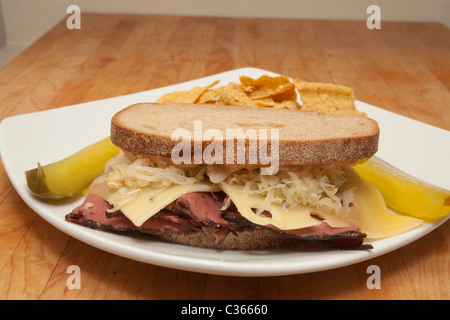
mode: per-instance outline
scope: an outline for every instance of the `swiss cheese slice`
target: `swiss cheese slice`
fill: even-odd
[[[346,227],[352,225],[360,227],[362,233],[366,233],[369,238],[374,239],[390,237],[410,230],[422,224],[422,220],[393,213],[387,209],[386,205],[378,189],[366,181],[363,181],[353,169],[347,168],[346,178],[349,180],[343,187],[343,191],[353,189],[354,195],[353,205],[349,209],[343,208],[337,212],[304,206],[299,206],[287,209],[280,205],[272,204],[268,207],[271,217],[256,214],[253,209],[257,208],[264,202],[264,197],[260,195],[254,194],[247,195],[244,191],[242,185],[235,185],[225,182],[218,183],[220,187],[231,199],[242,216],[254,223],[260,225],[266,225],[270,224],[282,230],[299,229],[317,225],[322,222],[312,217],[312,215],[318,216],[326,222],[332,227]]]
[[[255,194],[246,195],[243,191],[243,187],[241,186],[234,185],[224,182],[218,183],[221,188],[231,199],[241,215],[248,220],[259,225],[266,225],[270,224],[278,228],[283,230],[303,228],[320,224],[321,222],[311,216],[312,209],[305,206],[300,206],[288,209],[276,204],[271,204],[269,210],[271,217],[260,214],[256,214],[252,209],[257,208],[263,203],[265,197]]]
[[[348,186],[354,188],[354,198],[351,215],[359,217],[361,231],[367,234],[367,238],[376,239],[394,236],[410,230],[423,224],[422,220],[408,216],[396,214],[389,211],[381,194],[375,186],[366,181],[362,180],[354,170],[349,169],[346,176],[348,180]]]
[[[353,205],[349,209],[343,209],[336,213],[305,206],[298,206],[294,208],[286,208],[277,204],[270,204],[269,208],[270,216],[255,213],[254,209],[260,207],[265,199],[262,195],[245,193],[242,186],[222,181],[217,186],[208,181],[204,181],[188,185],[172,185],[165,189],[143,188],[133,200],[122,206],[121,210],[136,226],[140,226],[147,220],[184,194],[191,192],[211,192],[224,191],[231,199],[242,216],[253,223],[260,225],[272,225],[282,230],[288,230],[304,228],[317,225],[322,222],[312,216],[318,216],[332,227],[345,227],[356,224],[369,238],[375,239],[389,237],[405,232],[422,224],[422,220],[406,216],[394,214],[388,210],[380,193],[376,187],[361,179],[356,172],[348,168],[346,176],[348,180],[343,189],[353,189],[354,195]]]
[[[131,201],[121,207],[122,213],[132,221],[135,225],[139,227],[147,220],[184,194],[192,192],[213,192],[220,191],[218,187],[209,182],[199,182],[194,184],[184,185],[172,185],[165,189],[144,188],[140,190],[139,194]]]

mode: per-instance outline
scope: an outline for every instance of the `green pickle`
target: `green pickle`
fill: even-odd
[[[109,137],[107,137],[82,149],[78,152],[66,158],[53,163],[42,166],[38,163],[36,168],[26,171],[25,173],[28,186],[31,192],[37,196],[44,199],[58,199],[75,196],[79,194],[104,172],[104,168],[108,160],[114,157],[119,153],[120,149],[112,143]]]

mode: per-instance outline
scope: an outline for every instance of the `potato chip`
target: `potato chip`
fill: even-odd
[[[169,93],[160,97],[156,102],[161,104],[178,103],[195,103],[200,96],[207,91],[221,81],[217,80],[211,84],[207,86],[203,87],[195,87],[190,90],[184,91],[180,91]]]
[[[358,111],[355,106],[354,102],[355,100],[353,90],[350,88],[345,86],[328,83],[318,83],[306,82],[296,78],[293,82],[299,93],[302,103],[302,110],[326,113],[348,113],[364,115],[364,113]]]

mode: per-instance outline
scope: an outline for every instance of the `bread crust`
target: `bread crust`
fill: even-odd
[[[242,230],[229,232],[225,238],[221,243],[216,243],[214,234],[213,234],[216,229],[215,227],[207,226],[202,226],[202,232],[187,234],[177,234],[173,233],[156,236],[160,239],[167,242],[178,244],[204,248],[222,250],[263,250],[278,249],[294,247],[299,247],[302,245],[310,244],[311,242],[279,235],[271,231],[261,228],[254,228],[247,230]]]
[[[180,127],[169,122],[174,122],[185,115],[193,119],[197,116],[202,122],[204,131],[210,128],[208,117],[238,118],[244,115],[255,115],[255,119],[247,120],[254,123],[256,127],[264,127],[269,130],[274,128],[279,129],[280,135],[278,142],[279,166],[317,166],[352,165],[375,154],[378,150],[379,130],[378,124],[372,119],[363,116],[344,114],[321,114],[313,112],[294,110],[267,108],[258,108],[227,106],[210,106],[187,104],[161,105],[150,103],[133,105],[118,112],[111,120],[111,141],[123,150],[142,155],[152,157],[170,158],[172,150],[180,142],[171,140],[170,132]],[[247,139],[245,145],[245,162],[249,164],[249,155],[251,151],[251,145]],[[240,144],[234,138],[234,164],[237,164],[237,157]],[[284,125],[283,121],[295,121],[294,126],[279,127]],[[211,141],[202,141],[202,153],[208,145]],[[305,125],[310,127],[318,132],[306,132]],[[223,164],[230,164],[227,160],[225,151],[223,155]],[[267,150],[271,150],[272,146],[270,138],[267,142]],[[184,120],[183,124],[189,131],[189,120]],[[287,139],[282,135],[283,130],[289,130]],[[223,120],[223,127],[218,129],[224,131],[227,121]],[[230,127],[236,126],[236,121],[230,121]],[[299,128],[299,133],[296,137],[295,126]],[[259,153],[257,165],[263,165],[260,161]],[[274,117],[283,120],[273,121]],[[243,130],[248,129],[244,122]],[[192,154],[191,163],[195,162]],[[161,126],[165,126],[164,130],[160,130]],[[211,114],[206,117],[205,112]],[[266,118],[272,118],[269,122]]]
[[[369,244],[362,244],[366,235],[362,233],[343,233],[335,239],[339,239],[337,243],[333,243],[333,236],[329,237],[326,235],[318,235],[302,238],[283,235],[266,228],[254,226],[252,228],[230,231],[220,243],[217,243],[214,234],[218,229],[213,226],[202,226],[202,231],[188,234],[167,233],[162,235],[153,235],[157,238],[163,241],[177,244],[210,249],[223,250],[267,250],[305,247],[309,248],[313,245],[317,245],[323,248],[325,247],[343,249],[370,249],[373,247]],[[345,244],[345,238],[350,239],[351,243]],[[341,239],[344,243],[338,244]]]

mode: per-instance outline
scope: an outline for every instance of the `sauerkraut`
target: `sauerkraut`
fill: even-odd
[[[260,213],[268,209],[271,204],[277,204],[287,208],[295,207],[301,205],[337,212],[343,208],[348,208],[353,199],[351,191],[339,192],[339,188],[347,181],[345,178],[345,171],[340,167],[333,167],[328,169],[320,168],[313,168],[306,173],[304,172],[281,170],[275,175],[260,175],[258,169],[246,169],[233,173],[225,179],[227,183],[243,186],[243,192],[246,194],[257,194],[266,198],[258,209],[257,207],[256,213]]]
[[[172,185],[189,185],[197,182],[203,180],[205,168],[196,167],[184,170],[173,166],[167,166],[159,164],[149,158],[121,151],[118,156],[108,161],[105,167],[105,173],[96,180],[91,187],[91,192],[101,195],[106,200],[114,207],[108,211],[119,210],[123,205],[133,200],[143,188],[151,188],[155,190],[155,196],[161,191]]]
[[[240,168],[236,171],[230,170],[223,170],[211,166],[201,165],[190,167],[177,167],[163,163],[159,163],[149,158],[121,151],[119,155],[108,162],[105,167],[105,173],[92,184],[91,192],[99,194],[114,207],[109,211],[114,211],[135,198],[142,188],[151,188],[155,190],[155,195],[172,185],[183,185],[212,180],[211,184],[225,181],[232,185],[240,186],[245,194],[257,194],[264,197],[263,203],[255,210],[258,214],[268,209],[271,204],[277,204],[289,209],[301,205],[325,210],[337,212],[343,208],[349,208],[353,199],[353,192],[349,190],[340,193],[340,187],[346,182],[345,171],[342,167],[320,168],[311,168],[299,171],[286,168],[281,168],[276,175],[260,175],[259,168]],[[216,170],[221,170],[219,174]]]

